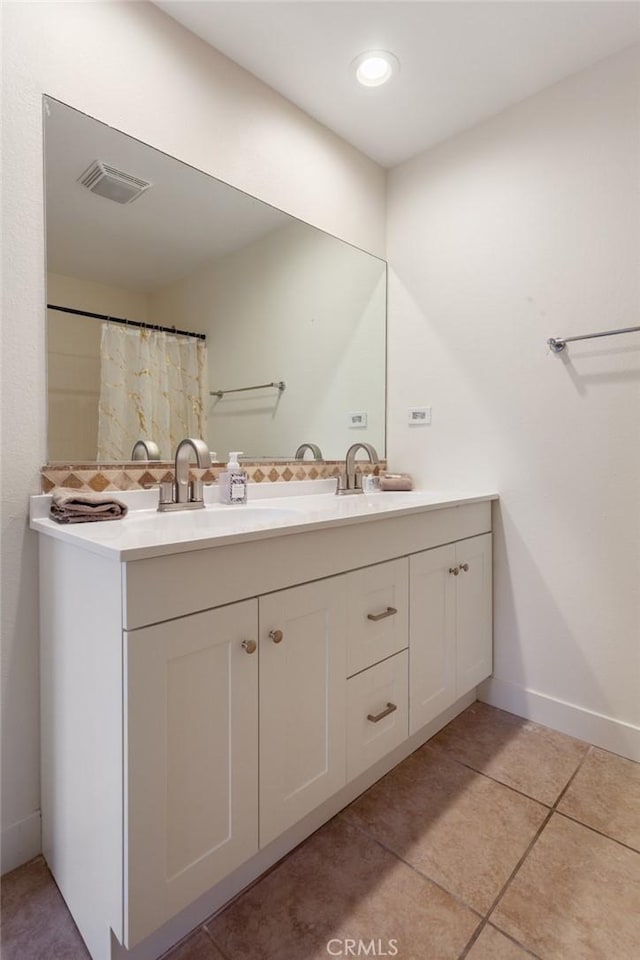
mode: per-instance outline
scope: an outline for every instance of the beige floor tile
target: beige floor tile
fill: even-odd
[[[461,714],[429,741],[429,745],[445,752],[453,758],[548,805],[553,805],[588,749],[588,744],[478,701]]]
[[[520,947],[489,924],[483,930],[467,956],[467,960],[531,960],[532,954]]]
[[[554,814],[491,917],[493,923],[545,960],[636,960],[640,955],[640,855],[558,814]]]
[[[548,814],[545,807],[457,763],[425,745],[375,785],[344,812],[343,817],[358,825],[410,864],[482,913],[486,913]]]
[[[57,887],[43,859],[39,858],[2,877],[2,909],[1,950],[2,960],[89,960],[89,954]]]
[[[192,934],[178,946],[163,956],[162,960],[224,960],[223,956],[213,942],[210,937],[204,929],[201,928]]]
[[[596,829],[640,851],[640,764],[601,750],[593,748],[558,806],[559,810]]]
[[[274,870],[207,925],[214,939],[231,960],[323,960],[344,947],[343,940],[364,941],[367,948],[372,940],[379,956],[384,948],[391,952],[391,940],[397,941],[397,960],[456,960],[476,927],[478,917],[439,888],[399,861],[373,841],[345,822],[338,819],[332,821],[310,838]]]

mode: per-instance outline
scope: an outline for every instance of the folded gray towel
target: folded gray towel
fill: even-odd
[[[413,488],[412,478],[407,474],[384,474],[380,476],[380,489],[383,491],[411,491]]]
[[[128,506],[108,494],[100,494],[89,491],[80,492],[72,489],[58,488],[52,492],[52,500],[50,510],[50,517],[60,523],[73,523],[122,519],[128,513]]]

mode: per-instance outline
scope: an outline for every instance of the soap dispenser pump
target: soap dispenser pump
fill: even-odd
[[[222,503],[233,504],[246,503],[247,499],[247,474],[240,466],[238,458],[243,455],[242,451],[229,452],[229,460],[227,464],[227,470],[221,474],[219,478],[220,488],[220,498]]]

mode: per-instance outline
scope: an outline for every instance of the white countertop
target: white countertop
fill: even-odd
[[[410,492],[381,492],[370,494],[335,496],[335,481],[249,485],[249,503],[229,506],[209,502],[204,509],[163,513],[156,511],[158,491],[114,491],[112,496],[127,503],[130,513],[122,520],[62,525],[49,518],[50,495],[31,497],[30,527],[37,532],[122,562],[222,546],[230,544],[367,522],[497,499],[496,492],[418,490]]]

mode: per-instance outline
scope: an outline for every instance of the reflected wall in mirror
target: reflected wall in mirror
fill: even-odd
[[[128,460],[136,438],[158,442],[162,459],[170,459],[178,441],[187,435],[201,435],[222,460],[230,450],[243,450],[247,458],[290,458],[304,440],[317,444],[326,459],[340,459],[353,441],[367,441],[385,453],[386,264],[381,260],[249,196],[55,100],[45,98],[45,148],[48,304],[62,309],[48,309],[48,460],[69,462]],[[242,388],[284,381],[285,387]],[[86,314],[115,318],[112,323]]]

